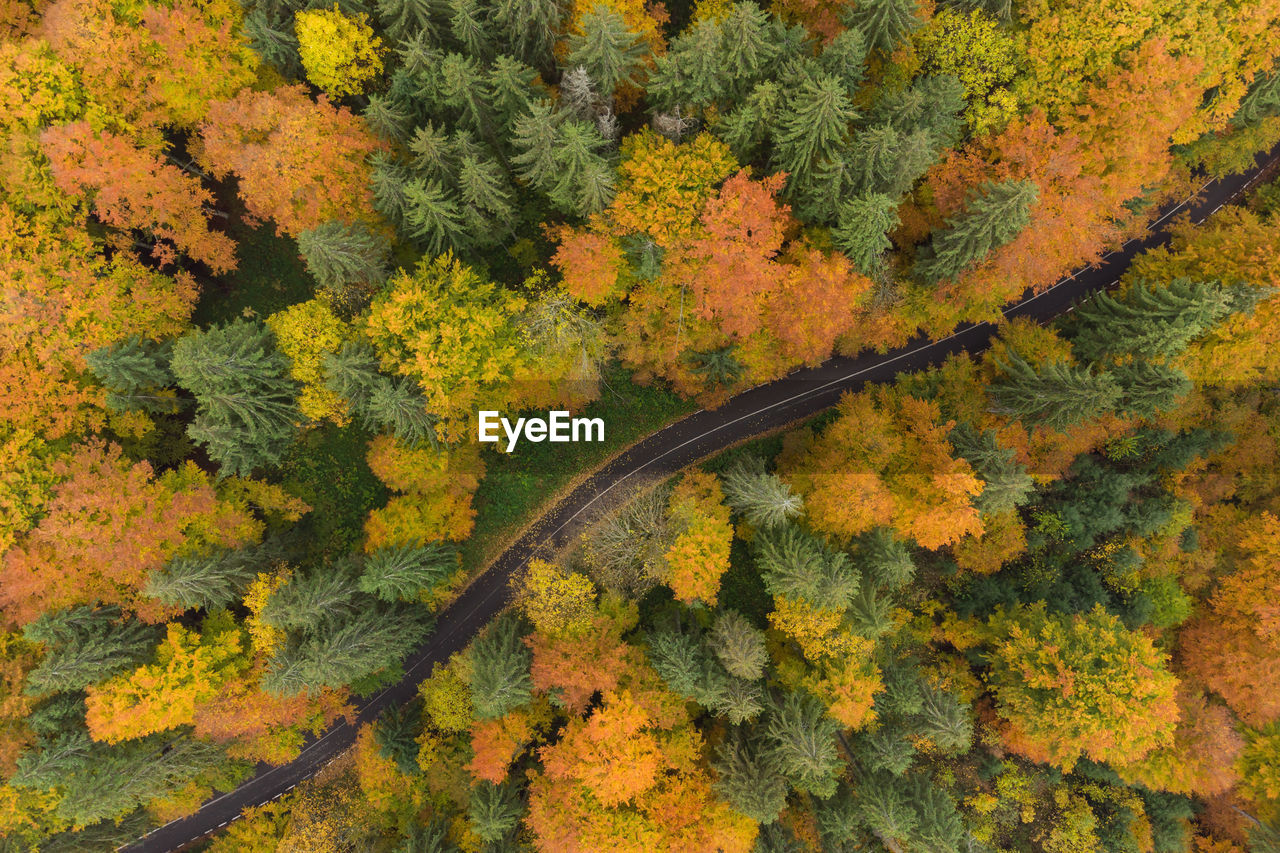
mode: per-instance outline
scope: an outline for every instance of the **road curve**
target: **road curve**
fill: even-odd
[[[808,417],[834,405],[843,393],[860,389],[865,383],[891,381],[897,373],[935,366],[954,353],[984,350],[996,329],[991,323],[962,326],[945,338],[932,342],[921,336],[888,353],[837,358],[743,392],[715,410],[695,412],[632,445],[576,487],[521,536],[441,614],[431,635],[405,662],[404,677],[360,706],[353,723],[340,722],[309,743],[296,760],[278,767],[261,766],[256,775],[232,791],[213,798],[192,815],[166,824],[120,849],[129,853],[169,853],[186,847],[237,820],[243,809],[275,800],[334,760],[353,743],[360,724],[375,720],[385,708],[410,701],[434,664],[460,650],[507,602],[510,578],[530,557],[563,545],[567,527],[613,490],[628,482],[675,472],[730,445]],[[1138,252],[1168,242],[1168,234],[1160,230],[1164,223],[1186,210],[1197,223],[1250,188],[1280,156],[1280,145],[1258,158],[1249,173],[1204,184],[1197,198],[1168,208],[1142,239],[1133,240],[1105,256],[1098,265],[1080,270],[1036,295],[1029,291],[1003,311],[1005,317],[1026,317],[1044,321],[1066,312],[1090,293],[1114,285]]]

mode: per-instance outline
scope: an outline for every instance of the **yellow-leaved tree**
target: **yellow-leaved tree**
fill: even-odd
[[[382,42],[369,26],[363,14],[352,17],[343,14],[336,3],[331,9],[314,9],[300,12],[294,17],[299,54],[309,80],[333,97],[363,93],[369,83],[382,73]]]

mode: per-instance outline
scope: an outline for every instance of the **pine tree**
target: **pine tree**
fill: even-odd
[[[1151,417],[1160,412],[1170,411],[1176,408],[1181,400],[1191,391],[1192,383],[1185,373],[1178,368],[1163,364],[1140,360],[1119,365],[1112,372],[1121,389],[1118,410],[1142,417]]]
[[[302,76],[303,70],[299,52],[299,45],[292,24],[292,15],[287,13],[283,17],[271,14],[258,4],[244,16],[243,31],[253,51],[264,63],[275,67],[285,78],[297,78]]]
[[[753,745],[740,730],[735,729],[716,750],[717,759],[711,764],[718,776],[714,786],[718,796],[740,813],[759,823],[766,824],[774,822],[785,807],[788,788],[787,779],[773,767],[764,751]]]
[[[736,102],[753,89],[756,84],[772,74],[776,63],[790,46],[778,33],[767,12],[758,5],[748,2],[738,2],[733,4],[718,22],[722,45],[717,57],[726,78],[727,98]],[[848,82],[850,78],[843,75],[854,73],[850,65],[853,58],[852,43],[837,37],[838,46],[829,45],[826,51],[834,51],[832,57],[823,59],[823,69]]]
[[[973,501],[984,514],[1000,515],[1028,502],[1035,485],[1023,465],[1017,462],[1015,451],[999,446],[993,429],[979,433],[967,423],[960,423],[950,432],[949,439],[957,453],[969,462],[984,483],[983,492]]]
[[[729,677],[698,637],[672,627],[651,631],[648,638],[648,657],[653,667],[674,692],[708,708],[717,708],[724,703]]]
[[[389,381],[379,373],[378,359],[369,344],[349,342],[337,353],[326,353],[323,360],[326,377],[326,387],[348,402],[353,411],[366,412],[374,392],[382,382]]]
[[[298,237],[298,245],[309,272],[322,289],[334,294],[342,294],[352,284],[380,285],[386,278],[390,249],[386,241],[361,222],[348,225],[338,221],[331,221],[313,229],[301,232]]]
[[[897,725],[884,724],[875,730],[862,736],[859,744],[858,755],[872,771],[884,771],[896,776],[903,776],[915,760],[915,749],[899,729]]]
[[[1233,291],[1217,282],[1199,282],[1181,278],[1170,282],[1167,287],[1159,288],[1139,283],[1118,298],[1102,291],[1076,309],[1074,320],[1079,325],[1072,339],[1072,351],[1085,360],[1096,361],[1108,356],[1127,354],[1149,358],[1171,358],[1181,353],[1191,341],[1205,333],[1233,310]]]
[[[446,0],[449,17],[449,30],[455,41],[459,43],[469,58],[486,61],[493,55],[493,47],[484,23],[487,10],[476,0]]]
[[[765,471],[763,464],[758,457],[740,460],[723,473],[721,480],[726,502],[737,512],[743,515],[749,524],[757,528],[777,527],[801,515],[803,511],[803,498],[778,477]]]
[[[417,740],[423,729],[423,704],[420,697],[405,705],[391,705],[380,714],[373,730],[379,746],[380,754],[395,761],[401,773],[409,777],[421,775],[421,769],[417,760],[420,747]]]
[[[416,128],[408,144],[408,149],[413,155],[412,166],[416,174],[421,178],[428,181],[436,181],[448,185],[455,183],[457,175],[457,166],[454,143],[444,126],[437,127],[433,122],[429,121],[424,125]]]
[[[844,853],[863,848],[860,837],[857,806],[847,786],[843,782],[836,795],[824,800],[815,800],[813,806],[816,820],[824,853]]]
[[[668,111],[684,108],[699,108],[727,99],[729,88],[735,81],[724,56],[725,46],[721,22],[710,16],[691,24],[673,40],[667,53],[655,59],[655,68],[648,81],[646,93],[653,103]]]
[[[963,821],[950,794],[944,789],[922,776],[913,776],[906,783],[906,795],[916,814],[916,826],[910,837],[910,848],[928,853],[959,850],[965,835]]]
[[[516,616],[504,615],[493,622],[472,645],[472,671],[469,679],[473,705],[477,719],[494,719],[530,701],[532,684],[530,676],[531,652],[523,641],[525,626]]]
[[[968,707],[950,693],[925,683],[922,689],[922,703],[914,728],[943,752],[955,755],[966,753],[972,743],[974,728]]]
[[[803,185],[813,176],[821,162],[834,159],[847,143],[849,125],[857,115],[841,81],[824,73],[815,79],[805,79],[791,99],[789,110],[784,111],[774,136],[775,151],[774,166],[788,173],[793,184]]]
[[[290,580],[272,594],[261,614],[263,622],[281,629],[314,631],[330,619],[340,619],[358,611],[368,601],[360,596],[351,561],[343,559],[312,567],[310,571],[293,575]]]
[[[831,233],[833,244],[851,259],[860,272],[870,275],[883,267],[883,256],[892,245],[887,233],[898,226],[897,202],[890,196],[876,193],[867,193],[853,198],[843,203],[839,209],[837,222]]]
[[[767,719],[765,733],[770,763],[785,776],[797,790],[820,797],[829,797],[836,789],[838,772],[841,762],[836,747],[836,736],[840,725],[827,714],[823,704],[807,693],[793,691],[771,710]]]
[[[1265,118],[1280,115],[1280,68],[1273,68],[1272,70],[1259,73],[1252,83],[1232,120],[1233,125],[1244,126],[1255,124]]]
[[[377,0],[376,7],[377,16],[390,40],[394,43],[404,42],[419,34],[433,35],[432,16],[435,6],[432,0]]]
[[[361,607],[345,618],[333,618],[319,630],[300,639],[294,639],[274,655],[262,682],[264,689],[278,695],[289,696],[304,690],[313,692],[325,687],[335,689],[352,684],[373,674],[398,665],[429,630],[429,621],[421,609],[405,606],[393,607],[371,605]]]
[[[403,231],[406,224],[406,196],[409,184],[414,178],[407,168],[396,158],[386,152],[378,151],[370,158],[371,172],[371,186],[375,208]]]
[[[725,717],[733,725],[739,725],[757,718],[764,709],[764,692],[760,682],[734,677],[727,680],[716,704],[712,710],[718,715]]]
[[[780,87],[772,81],[766,81],[756,86],[752,91],[739,105],[726,115],[716,130],[740,162],[750,162],[756,159],[778,120],[778,115],[783,103],[783,97]]]
[[[919,823],[919,819],[900,782],[887,772],[882,771],[861,780],[857,787],[858,797],[857,809],[860,822],[881,839],[902,842],[913,835]]]
[[[731,345],[710,351],[688,353],[686,357],[692,366],[693,372],[699,376],[710,386],[731,386],[738,381],[745,369],[736,356],[736,346]]]
[[[516,56],[534,67],[542,69],[544,79],[550,79],[547,73],[553,61],[551,49],[556,33],[563,32],[561,23],[566,7],[564,0],[497,0],[490,6],[493,21],[501,30],[501,43],[513,51]]]
[[[24,627],[23,635],[30,642],[42,644],[45,648],[42,660],[26,677],[26,692],[36,695],[58,692],[77,691],[135,667],[150,657],[161,634],[159,627],[122,619],[120,608],[113,606],[97,608],[82,606],[45,615]]]
[[[846,92],[850,98],[855,97],[864,79],[867,54],[867,44],[860,31],[856,29],[847,29],[826,44],[819,58],[819,66],[826,72],[842,82]]]
[[[212,553],[185,555],[174,558],[163,568],[151,574],[143,590],[145,594],[166,604],[179,606],[184,609],[203,608],[210,611],[224,608],[237,601],[241,592],[259,574],[284,557],[284,551],[274,539],[261,544],[238,549],[224,549]]]
[[[107,404],[109,408],[122,411],[140,409],[153,412],[173,412],[180,401],[175,396],[162,394],[162,390],[175,383],[168,365],[171,346],[132,336],[113,345],[90,352],[85,357],[86,363],[97,379],[108,389]]]
[[[420,243],[428,254],[438,255],[449,249],[462,249],[469,245],[461,211],[455,198],[445,190],[438,181],[412,180],[404,187],[404,219],[407,235]]]
[[[459,164],[458,187],[463,203],[484,212],[490,218],[492,232],[498,236],[510,229],[509,223],[514,219],[515,214],[512,202],[512,193],[500,165],[491,159],[463,156]]]
[[[972,264],[980,261],[993,251],[1014,239],[1030,221],[1030,209],[1038,197],[1038,187],[1028,180],[984,184],[965,212],[948,220],[946,229],[935,233],[929,251],[922,253],[915,266],[917,276],[932,284],[957,276]]]
[[[569,51],[568,60],[571,65],[585,68],[607,102],[621,85],[635,87],[638,83],[637,72],[642,68],[649,51],[646,43],[635,33],[629,31],[621,14],[604,3],[598,3],[580,19],[582,35],[571,34],[568,40]]]
[[[419,547],[411,546],[378,550],[366,558],[358,584],[361,590],[387,601],[413,601],[423,590],[429,590],[450,577],[458,566],[457,550],[437,543]]]
[[[416,379],[412,377],[401,376],[393,379],[381,377],[374,383],[366,405],[361,411],[368,422],[382,429],[388,430],[407,446],[419,446],[425,442],[434,446],[438,440],[435,430],[436,417],[426,410],[427,402]]]
[[[858,4],[846,13],[846,23],[862,32],[868,46],[877,49],[886,55],[891,54],[905,37],[922,23],[916,14],[916,4],[910,0],[859,0]]]
[[[1012,15],[1012,0],[948,0],[948,5],[964,12],[981,11],[999,20],[1006,21],[1010,20]]]
[[[427,826],[421,826],[411,829],[405,839],[394,849],[394,853],[459,853],[459,848],[448,841],[448,827],[443,821],[437,819]]]
[[[558,153],[558,134],[552,103],[545,99],[540,99],[531,103],[528,112],[518,117],[513,124],[513,146],[517,153],[510,160],[521,178],[544,192],[548,190],[557,172]]]
[[[762,574],[766,590],[773,596],[804,600],[817,607],[837,611],[845,610],[858,587],[860,571],[851,564],[847,554],[829,549],[810,534],[793,525],[787,525],[780,528],[760,530],[755,537],[755,557]]]
[[[510,784],[495,785],[481,781],[471,788],[468,814],[472,831],[484,842],[496,842],[508,836],[518,826],[524,810],[517,790]]]
[[[574,199],[577,212],[582,216],[589,216],[602,210],[612,202],[615,194],[615,174],[613,168],[602,159],[597,158],[587,162],[579,177],[578,186]]]
[[[179,384],[195,396],[199,410],[187,433],[205,446],[210,456],[221,465],[223,474],[248,475],[256,468],[277,463],[291,443],[301,419],[295,403],[297,384],[289,377],[287,360],[276,350],[272,333],[260,323],[238,320],[224,326],[188,332],[174,344],[171,368]]]
[[[590,212],[583,209],[583,179],[591,170],[597,173],[601,166],[607,167],[598,151],[605,147],[605,143],[594,126],[581,121],[568,121],[560,126],[556,159],[556,182],[548,193],[551,200],[563,211],[583,215]]]
[[[382,138],[392,142],[401,142],[405,140],[411,126],[412,118],[410,110],[403,105],[398,98],[390,94],[379,94],[375,93],[368,96],[368,104],[363,113],[366,122]]]
[[[510,129],[516,118],[528,112],[531,104],[531,94],[536,88],[534,84],[538,72],[523,62],[507,55],[500,55],[495,60],[493,65],[489,71],[487,100],[493,107],[496,117],[504,128]]]
[[[756,628],[743,616],[735,610],[725,609],[718,613],[710,635],[711,646],[720,662],[731,675],[752,681],[761,677],[768,658],[763,632]]]
[[[1011,353],[1007,364],[997,361],[998,367],[1007,375],[988,386],[988,393],[992,411],[1034,424],[1043,424],[1051,429],[1060,430],[1113,410],[1120,399],[1121,390],[1114,377],[1106,373],[1095,374],[1088,367],[1073,367],[1061,361],[1050,362],[1037,370],[1015,353]]]

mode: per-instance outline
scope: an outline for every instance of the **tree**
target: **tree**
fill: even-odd
[[[112,345],[95,350],[85,355],[85,363],[103,385],[109,389],[107,400],[108,408],[125,411],[137,408],[153,412],[172,412],[181,403],[173,394],[164,392],[175,380],[169,368],[170,347],[134,335]]]
[[[109,226],[128,232],[136,230],[152,235],[151,255],[163,264],[172,264],[180,253],[206,265],[217,275],[236,269],[235,245],[226,234],[210,230],[208,219],[213,211],[214,197],[196,178],[151,152],[135,146],[129,139],[109,132],[95,132],[86,121],[47,129],[41,136],[42,149],[48,158],[56,187],[65,192],[91,198],[96,216]]]
[[[36,695],[55,692],[73,692],[110,678],[139,664],[152,653],[159,635],[156,628],[136,621],[123,619],[120,608],[115,606],[97,608],[80,606],[44,615],[24,627],[23,634],[27,641],[44,645],[44,654],[40,661],[26,676],[26,691]]]
[[[348,224],[338,221],[330,221],[298,234],[298,245],[309,272],[323,290],[335,297],[345,296],[353,286],[362,285],[375,287],[385,281],[390,248],[386,240],[363,222]]]
[[[888,194],[870,193],[852,198],[841,205],[836,226],[832,230],[832,242],[853,261],[855,266],[864,274],[870,274],[881,267],[883,254],[892,246],[887,233],[898,226],[897,203]]]
[[[1158,413],[1173,410],[1177,405],[1192,389],[1192,383],[1185,373],[1176,367],[1144,361],[1136,361],[1116,366],[1114,376],[1121,389],[1121,394],[1117,406],[1119,411],[1147,418],[1152,417]]]
[[[500,717],[530,700],[531,683],[529,671],[532,657],[530,650],[523,641],[524,627],[518,618],[507,616],[495,620],[471,646],[472,666],[469,684],[476,716],[480,720]]]
[[[723,473],[721,480],[726,502],[737,512],[742,514],[748,523],[757,528],[777,527],[803,514],[803,498],[778,477],[765,471],[762,462],[756,457],[744,457]]]
[[[804,601],[818,608],[836,612],[843,611],[848,605],[859,583],[859,570],[851,564],[847,554],[830,549],[812,535],[792,524],[778,529],[757,532],[755,543],[756,562],[761,571],[766,589],[773,597]]]
[[[408,546],[376,551],[365,559],[358,586],[362,591],[375,595],[385,601],[411,601],[451,576],[458,566],[458,554],[456,549],[441,545],[429,545],[421,547]]]
[[[365,15],[349,17],[341,12],[336,2],[332,9],[312,9],[300,11],[295,15],[295,30],[300,58],[309,80],[334,98],[363,93],[369,83],[382,72],[381,41],[367,24]]]
[[[712,603],[716,600],[721,576],[729,569],[729,551],[733,533],[728,507],[723,504],[723,494],[716,475],[700,472],[688,472],[678,481],[672,490],[668,509],[673,528],[678,531],[664,555],[667,572],[667,581],[678,599],[687,603],[697,600]]]
[[[313,566],[308,572],[294,572],[286,582],[272,593],[260,615],[263,623],[279,629],[315,631],[331,620],[350,617],[369,601],[360,596],[354,561],[350,559],[340,559]]]
[[[167,635],[155,653],[154,662],[118,675],[107,681],[87,688],[85,722],[93,739],[112,743],[134,739],[193,723],[197,705],[216,696],[222,686],[238,678],[250,664],[245,652],[242,633],[230,615],[225,612],[206,619],[199,635],[173,622],[167,626]]]
[[[523,300],[486,281],[474,270],[447,254],[430,261],[424,260],[412,274],[401,273],[373,303],[366,318],[366,333],[386,369],[418,381],[426,395],[426,410],[445,420],[446,430],[457,429],[476,411],[476,403],[483,393],[485,405],[501,408],[502,397],[521,360],[520,337],[510,320],[524,305]]]
[[[524,811],[523,805],[515,788],[508,784],[495,785],[485,782],[481,782],[472,787],[468,813],[472,831],[484,842],[496,842],[510,834],[519,823]]]
[[[1024,755],[1070,770],[1080,758],[1124,765],[1172,742],[1179,711],[1173,694],[1178,681],[1167,669],[1165,657],[1145,635],[1125,629],[1116,617],[1098,607],[1086,614],[1050,615],[1042,603],[993,616],[989,623],[996,639],[988,656],[990,682],[997,699],[997,711],[1006,723],[1005,740]]]
[[[327,419],[344,426],[350,419],[347,401],[329,386],[325,367],[326,361],[341,350],[354,335],[352,326],[340,319],[325,300],[318,298],[294,304],[266,318],[265,324],[274,336],[276,346],[289,362],[289,375],[301,385],[297,401],[298,411],[313,422]]]
[[[1035,424],[1041,424],[1050,429],[1061,430],[1114,409],[1120,400],[1122,391],[1116,379],[1108,373],[1095,373],[1088,367],[1072,366],[1063,361],[1052,361],[1036,369],[1015,352],[1010,352],[1008,362],[997,362],[997,366],[1006,375],[987,387],[994,412]]]
[[[773,767],[766,752],[753,744],[740,730],[736,730],[717,748],[717,759],[712,765],[718,776],[715,786],[716,793],[742,814],[763,825],[776,821],[785,806],[788,789],[787,779]]]
[[[975,505],[986,515],[1002,515],[1026,503],[1030,498],[1035,485],[1025,467],[1019,463],[1013,450],[999,446],[995,432],[989,429],[979,433],[966,422],[954,427],[948,437],[958,453],[968,461],[983,482],[982,492],[975,498]]]
[[[633,87],[637,85],[637,72],[643,65],[648,55],[648,47],[640,35],[629,31],[624,17],[605,3],[598,3],[580,19],[581,35],[570,34],[568,60],[571,65],[584,67],[591,78],[609,98],[620,86]]]
[[[846,21],[861,31],[868,45],[887,55],[892,53],[900,42],[921,23],[916,14],[916,6],[909,0],[860,0],[856,7],[846,13]]]
[[[1033,181],[1023,180],[983,185],[965,213],[947,220],[947,229],[935,234],[929,248],[916,262],[915,273],[930,284],[956,277],[972,264],[980,261],[993,251],[1014,239],[1031,222],[1031,208],[1039,196],[1039,189]]]
[[[343,619],[332,620],[316,632],[293,640],[273,656],[262,682],[264,689],[279,695],[292,695],[302,690],[313,692],[326,688],[339,688],[399,664],[429,630],[429,621],[420,609],[404,606],[370,605]]]
[[[301,85],[264,92],[246,88],[233,99],[211,104],[207,119],[201,126],[201,160],[215,176],[235,175],[239,180],[239,194],[251,215],[274,220],[280,232],[295,235],[333,221],[378,223],[371,190],[369,156],[384,147],[372,135],[363,121],[345,108],[335,108],[323,97],[314,102]]]
[[[767,718],[764,732],[769,760],[797,790],[824,798],[834,794],[837,783],[837,771],[841,763],[836,747],[837,722],[828,716],[821,702],[804,692],[790,692],[772,708]]]
[[[288,376],[286,361],[275,347],[273,334],[261,324],[239,319],[227,325],[188,332],[174,345],[171,368],[179,384],[196,396],[198,412],[187,433],[206,447],[211,457],[219,463],[224,474],[249,474],[254,468],[278,463],[296,434],[298,415],[295,401],[297,386]]]
[[[207,476],[191,462],[155,477],[149,462],[129,463],[116,446],[93,442],[75,447],[67,457],[54,462],[53,473],[58,479],[44,517],[20,544],[7,550],[0,561],[0,602],[7,622],[24,625],[43,613],[86,603],[116,604],[150,622],[160,622],[176,611],[140,593],[149,575],[181,551],[241,546],[261,536],[262,526],[242,503],[220,497]]]
[[[753,680],[761,677],[768,658],[763,633],[753,626],[736,610],[723,610],[718,613],[710,635],[710,644],[720,662],[731,675],[739,678]]]
[[[900,589],[910,583],[915,575],[916,568],[905,543],[895,537],[891,528],[878,527],[861,536],[858,541],[857,561],[862,571],[863,578],[871,581],[877,586],[889,589]]]
[[[803,81],[791,99],[789,111],[784,114],[774,135],[775,165],[790,176],[790,187],[803,186],[814,178],[821,163],[835,160],[846,144],[849,125],[857,115],[841,80],[829,75],[823,74]]]
[[[596,594],[594,585],[587,576],[574,572],[567,572],[546,561],[535,559],[530,560],[518,587],[517,602],[521,610],[533,625],[536,631],[549,636],[561,635],[580,636],[587,630],[595,610]]]
[[[165,565],[163,569],[152,572],[143,588],[144,594],[170,605],[184,609],[202,608],[210,612],[225,608],[238,601],[241,593],[257,575],[283,559],[284,553],[278,542],[270,540],[261,544],[239,549],[226,549],[204,554],[190,554],[177,557]]]
[[[1233,311],[1233,289],[1217,283],[1177,278],[1161,289],[1141,282],[1126,290],[1118,298],[1101,291],[1079,307],[1074,319],[1080,326],[1072,338],[1072,349],[1083,359],[1097,361],[1106,357],[1127,354],[1149,358],[1170,358],[1179,355],[1191,341],[1209,331]]]

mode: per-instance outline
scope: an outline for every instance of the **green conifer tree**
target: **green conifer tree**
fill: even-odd
[[[621,85],[637,86],[639,73],[649,53],[647,45],[637,34],[629,31],[621,14],[604,3],[598,3],[581,18],[582,35],[571,34],[568,40],[569,51],[568,60],[570,65],[584,67],[607,102]]]
[[[1014,239],[1030,221],[1030,210],[1038,196],[1038,189],[1034,182],[1024,180],[985,184],[963,213],[949,219],[946,228],[935,233],[929,248],[920,255],[915,266],[917,276],[931,284],[957,276],[972,264],[980,261],[993,251]]]
[[[922,23],[916,13],[917,5],[911,0],[859,0],[858,4],[846,13],[846,23],[862,32],[868,46],[877,49],[886,55],[891,54],[902,40]]]
[[[211,553],[183,555],[173,559],[161,569],[151,573],[143,590],[145,594],[166,604],[179,606],[184,609],[203,608],[210,611],[224,608],[237,601],[241,592],[258,574],[284,558],[285,553],[276,540],[268,540],[262,544],[236,549],[222,549]]]
[[[309,272],[322,289],[333,295],[341,295],[353,284],[380,285],[386,278],[390,249],[385,239],[374,233],[366,224],[359,222],[349,225],[336,220],[299,233],[298,246]]]
[[[1089,368],[1072,366],[1060,361],[1050,362],[1037,370],[1015,353],[1011,353],[1008,362],[996,362],[1006,376],[989,385],[988,394],[992,404],[992,411],[1034,424],[1043,424],[1052,429],[1060,430],[1115,409],[1122,392],[1114,377],[1106,373],[1093,373]]]
[[[723,473],[721,480],[726,502],[737,512],[743,515],[747,522],[757,528],[777,527],[803,514],[803,498],[777,476],[764,470],[763,462],[757,457],[742,458]]]
[[[96,607],[80,606],[44,615],[22,628],[26,640],[44,645],[44,654],[40,662],[27,674],[25,690],[32,695],[77,691],[135,667],[150,657],[160,636],[159,627],[124,619],[118,606]]]
[[[791,692],[771,709],[765,724],[765,737],[769,761],[797,790],[820,797],[829,797],[835,792],[841,762],[835,745],[839,724],[829,716],[821,702],[805,692]]]
[[[413,601],[421,592],[431,589],[441,582],[448,579],[458,567],[458,554],[456,548],[435,543],[423,546],[407,546],[381,549],[369,555],[365,560],[357,586],[363,591],[387,601]]]
[[[468,815],[472,831],[484,842],[496,842],[510,835],[518,826],[524,810],[519,794],[513,785],[507,783],[496,785],[482,781],[471,787]]]
[[[494,719],[528,702],[531,697],[532,682],[530,676],[531,652],[523,641],[525,626],[521,620],[508,614],[497,618],[472,644],[472,670],[469,684],[476,716],[480,719]]]
[[[871,275],[883,267],[883,256],[892,245],[887,233],[898,226],[897,202],[887,194],[867,193],[852,198],[842,204],[839,209],[837,222],[831,233],[834,245],[851,259],[858,270],[864,274]]]
[[[716,750],[716,760],[711,764],[718,777],[714,785],[717,795],[740,813],[759,823],[766,824],[774,822],[785,807],[788,788],[787,778],[776,770],[765,751],[755,745],[740,730],[734,729]]]

